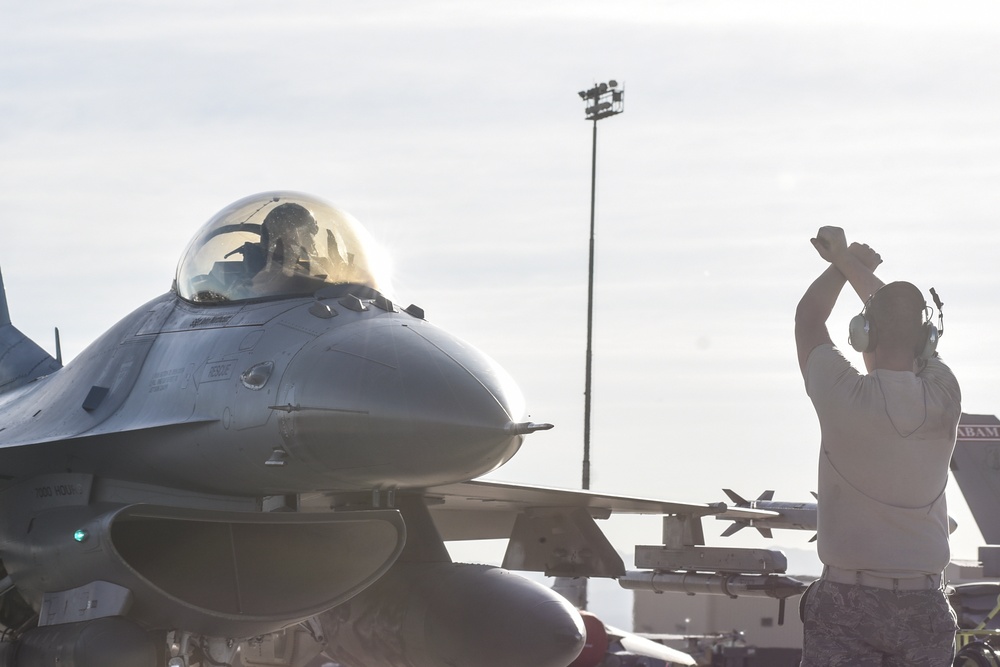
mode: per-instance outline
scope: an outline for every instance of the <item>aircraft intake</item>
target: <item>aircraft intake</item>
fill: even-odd
[[[456,665],[475,665],[479,667],[505,667],[529,665],[536,667],[566,667],[577,657],[584,645],[585,633],[581,615],[563,598],[548,588],[501,568],[479,565],[444,563],[397,563],[383,579],[357,596],[319,617],[328,643],[325,653],[335,660],[357,667],[392,664],[398,667],[452,667]]]
[[[324,513],[265,513],[192,510],[144,505],[115,506],[103,504],[61,507],[40,512],[25,524],[15,521],[0,526],[0,548],[7,571],[29,603],[40,609],[40,626],[61,626],[105,616],[125,615],[150,628],[171,629],[177,626],[208,636],[243,637],[271,632],[335,606],[380,577],[398,557],[405,541],[405,527],[397,510]]]

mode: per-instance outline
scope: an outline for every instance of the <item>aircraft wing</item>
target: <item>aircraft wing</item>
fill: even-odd
[[[492,481],[478,480],[426,487],[419,492],[441,539],[447,541],[508,539],[503,565],[505,569],[543,572],[551,576],[625,578],[627,569],[617,551],[594,520],[609,518],[614,513],[664,516],[664,533],[670,532],[684,553],[692,550],[687,548],[705,544],[701,522],[703,517],[724,514],[730,519],[748,521],[779,516],[779,512],[749,508],[731,508],[722,502],[702,504]],[[325,493],[303,494],[300,500],[302,509],[330,507],[331,498]],[[705,548],[699,546],[695,558],[703,565]],[[661,577],[656,584],[659,590],[668,585]],[[752,558],[756,564],[763,557],[756,553]],[[740,565],[752,571],[755,566]],[[394,501],[390,497],[385,500],[391,505]],[[731,559],[727,568],[734,568]],[[780,570],[777,563],[771,569]]]
[[[465,482],[426,488],[425,497],[435,524],[444,540],[502,539],[510,537],[517,517],[532,509],[585,509],[594,519],[605,519],[614,514],[638,514],[704,516],[736,511],[723,503],[701,504],[677,502],[645,498],[481,480]],[[753,512],[753,516],[740,516],[745,519],[758,518],[759,512]]]
[[[726,513],[728,517],[748,521],[778,514],[750,508],[729,508],[722,502],[708,504],[677,502],[656,499],[480,480],[466,482],[428,487],[422,492],[434,524],[443,540],[509,539],[502,567],[509,569],[544,572],[552,576],[590,576],[620,578],[626,576],[626,569],[616,549],[596,524],[595,519],[607,519],[613,514],[643,514],[670,517],[670,531],[687,545],[703,544],[702,517]],[[667,532],[668,520],[664,517],[664,531]]]

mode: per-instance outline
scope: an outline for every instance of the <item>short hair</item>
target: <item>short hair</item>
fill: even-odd
[[[919,289],[911,283],[903,281],[897,281],[881,287],[872,297],[866,313],[877,332],[877,345],[893,348],[912,350],[915,355],[921,352],[926,342],[926,336],[923,329],[925,321],[926,303]]]

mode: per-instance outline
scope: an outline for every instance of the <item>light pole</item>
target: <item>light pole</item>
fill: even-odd
[[[588,289],[587,330],[585,382],[584,431],[584,445],[582,475],[582,488],[586,490],[590,488],[590,424],[591,402],[592,347],[595,226],[596,167],[597,145],[597,121],[621,113],[624,109],[624,89],[618,89],[618,81],[610,80],[606,83],[595,84],[591,89],[577,93],[587,106],[585,110],[586,120],[593,122],[591,190]]]

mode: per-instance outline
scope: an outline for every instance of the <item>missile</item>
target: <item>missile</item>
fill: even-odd
[[[816,512],[818,505],[814,502],[793,502],[773,501],[774,490],[766,490],[755,500],[749,501],[730,489],[722,489],[733,502],[736,509],[717,514],[716,519],[734,521],[721,535],[729,537],[745,527],[754,527],[766,538],[772,538],[772,529],[790,529],[815,531],[817,526]]]
[[[774,491],[770,490],[765,491],[755,500],[749,501],[730,489],[722,489],[735,504],[733,508],[715,515],[716,519],[734,521],[721,535],[730,536],[745,527],[754,527],[766,538],[772,538],[771,529],[785,529],[817,531],[817,502],[794,502],[772,501]],[[954,533],[958,525],[955,519],[949,515],[949,534]],[[815,534],[809,542],[817,541]]]

